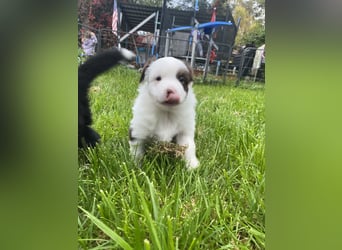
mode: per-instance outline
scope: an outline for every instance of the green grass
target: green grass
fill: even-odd
[[[187,172],[184,161],[161,154],[151,154],[147,156],[141,169],[135,165],[129,154],[128,127],[132,115],[131,108],[136,95],[139,75],[136,71],[122,67],[118,67],[95,79],[91,92],[92,109],[94,116],[94,126],[101,135],[102,143],[96,148],[80,152],[79,161],[79,217],[78,221],[79,239],[79,249],[167,249],[265,249],[265,207],[264,203],[265,183],[265,143],[264,86],[257,84],[244,84],[237,88],[219,84],[212,85],[203,83],[193,86],[198,100],[197,113],[197,128],[196,133],[197,155],[201,163],[200,169]]]

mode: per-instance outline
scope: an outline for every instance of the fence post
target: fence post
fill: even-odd
[[[166,40],[165,47],[164,56],[167,57],[168,56],[169,48],[170,37],[169,36],[169,32],[166,32]]]
[[[101,49],[102,45],[101,41],[102,39],[101,40],[102,34],[101,29],[98,29],[96,33],[97,33],[97,42],[98,40],[97,47],[97,51],[98,53]]]
[[[209,43],[207,51],[205,63],[203,75],[203,82],[206,79],[209,65],[210,55],[212,48],[213,43],[212,39],[212,35],[213,31],[212,31],[209,37]]]
[[[244,50],[241,54],[240,62],[239,66],[238,75],[235,85],[236,86],[238,86],[240,84],[240,80],[242,75],[244,62],[245,58],[245,55]]]
[[[193,42],[192,46],[191,63],[191,67],[194,68],[195,62],[195,56],[196,52],[197,40],[198,24],[196,24],[194,30],[193,29],[192,42]]]
[[[225,85],[226,81],[226,78],[230,63],[229,62],[231,57],[232,51],[232,45],[229,45],[229,50],[227,60],[224,71],[223,78],[223,82]]]

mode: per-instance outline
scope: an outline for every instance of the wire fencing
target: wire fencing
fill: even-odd
[[[239,47],[228,44],[216,42],[208,36],[203,36],[193,48],[192,37],[190,32],[175,32],[169,39],[168,43],[166,42],[168,38],[147,32],[139,31],[129,34],[122,32],[114,34],[110,28],[100,29],[96,29],[79,23],[78,41],[79,57],[86,57],[82,48],[84,34],[89,31],[95,34],[97,41],[95,45],[95,53],[113,47],[121,47],[126,48],[136,53],[136,60],[134,64],[137,68],[141,68],[152,57],[157,57],[172,56],[186,61],[190,64],[193,60],[193,67],[194,71],[197,76],[202,76],[204,80],[208,77],[213,77],[218,79],[234,81],[238,85],[240,81],[265,82],[265,45],[258,48],[251,46]]]

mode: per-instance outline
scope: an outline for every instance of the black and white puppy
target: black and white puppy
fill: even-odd
[[[173,142],[186,147],[184,155],[188,169],[192,169],[199,166],[199,162],[196,156],[196,152],[194,139],[195,127],[195,113],[196,99],[192,89],[193,79],[192,69],[182,61],[172,57],[164,57],[152,62],[144,68],[140,81],[139,93],[135,101],[133,108],[133,118],[130,123],[129,140],[131,152],[137,161],[141,159],[144,153],[144,146],[146,142],[152,138],[166,142]]]
[[[78,68],[78,147],[83,147],[88,146],[93,147],[100,140],[100,136],[95,130],[90,127],[92,123],[92,117],[89,102],[88,95],[88,91],[91,83],[97,76],[113,67],[118,64],[122,60],[131,60],[135,58],[135,54],[125,49],[111,49],[106,51],[99,53],[91,57]]]

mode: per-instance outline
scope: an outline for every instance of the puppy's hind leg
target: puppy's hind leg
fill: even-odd
[[[141,167],[142,161],[144,155],[144,151],[143,142],[139,140],[131,141],[131,140],[129,141],[130,147],[130,152],[136,163]]]
[[[144,153],[144,146],[143,141],[136,138],[132,136],[132,129],[130,129],[129,132],[129,139],[130,151],[131,155],[134,159],[136,163],[140,166],[141,166],[141,161],[143,157]]]

